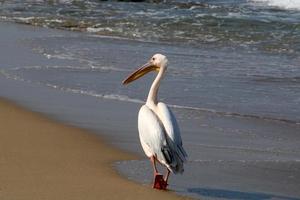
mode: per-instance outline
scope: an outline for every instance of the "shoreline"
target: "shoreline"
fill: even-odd
[[[40,114],[28,110],[6,99],[0,98],[0,117],[1,121],[0,144],[1,153],[0,162],[0,175],[1,179],[0,186],[0,198],[3,199],[106,199],[150,199],[156,198],[171,199],[189,199],[186,197],[181,197],[171,192],[166,192],[154,190],[150,186],[142,186],[121,177],[118,173],[112,166],[113,162],[118,161],[134,159],[136,156],[116,149],[107,144],[97,135],[85,130],[60,123],[50,119]]]

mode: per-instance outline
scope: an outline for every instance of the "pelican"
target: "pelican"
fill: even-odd
[[[146,155],[150,160],[152,164],[154,175],[153,188],[160,189],[166,189],[170,172],[175,174],[179,173],[183,173],[184,169],[183,163],[186,162],[187,154],[183,147],[179,127],[176,118],[168,106],[164,103],[157,101],[157,96],[160,83],[167,69],[168,61],[165,55],[159,54],[155,54],[149,61],[140,68],[135,71],[124,80],[123,83],[125,85],[141,77],[149,72],[154,71],[158,73],[152,84],[145,104],[140,108],[138,116],[138,128],[141,145]],[[157,162],[166,167],[166,172],[165,177],[158,172],[156,164]]]

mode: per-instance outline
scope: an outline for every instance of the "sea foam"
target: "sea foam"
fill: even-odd
[[[260,2],[265,3],[269,6],[279,7],[280,8],[287,9],[291,9],[300,10],[300,0],[253,0],[253,2]]]

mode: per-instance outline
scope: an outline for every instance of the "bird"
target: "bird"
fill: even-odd
[[[146,102],[141,107],[138,114],[138,129],[140,142],[145,154],[150,160],[152,164],[154,177],[153,184],[153,188],[158,189],[166,190],[170,173],[177,174],[182,174],[184,170],[184,164],[187,160],[188,155],[183,147],[179,126],[175,116],[167,104],[158,101],[158,92],[160,84],[166,72],[168,65],[168,60],[166,56],[158,53],[152,56],[148,62],[128,76],[127,78],[123,80],[123,84],[126,85],[138,79],[148,73],[153,71],[157,73],[156,77],[153,82],[150,88]],[[157,162],[166,168],[166,172],[165,177],[157,171]]]

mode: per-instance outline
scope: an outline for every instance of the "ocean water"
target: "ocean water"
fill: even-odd
[[[13,0],[8,1],[3,0],[1,4],[0,13],[1,18],[27,24],[38,25],[49,27],[83,31],[101,35],[114,36],[146,41],[156,42],[183,43],[190,46],[200,46],[204,44],[211,44],[218,47],[229,46],[240,46],[248,50],[254,50],[258,49],[268,52],[274,52],[291,54],[295,53],[299,54],[299,22],[300,16],[299,12],[300,6],[298,0],[199,0],[190,1],[170,0],[161,1],[161,3],[149,3],[150,1],[143,3],[137,3],[110,1],[86,0],[23,0],[25,1]]]
[[[172,84],[165,84],[161,92],[162,99],[174,106],[199,110],[204,110],[231,115],[265,118],[295,123],[300,123],[300,91],[299,87],[300,79],[300,21],[299,2],[295,1],[222,1],[218,0],[208,1],[165,1],[161,3],[137,3],[106,1],[27,1],[2,1],[0,15],[2,19],[21,23],[88,32],[95,36],[117,37],[169,45],[177,45],[185,48],[185,52],[166,52],[160,49],[154,50],[147,55],[146,59],[156,52],[169,53],[170,68],[167,82],[179,82],[177,91],[169,92],[172,88]],[[15,69],[16,73],[30,74],[43,71],[50,76],[51,72],[55,77],[55,72],[62,74],[67,70],[77,70],[94,76],[97,71],[101,70],[130,72],[138,65],[143,63],[124,63],[124,66],[100,66],[102,61],[96,49],[91,46],[82,47],[81,42],[71,38],[68,46],[59,46],[44,50],[42,46],[40,50],[50,57],[63,57],[88,63],[84,66],[70,66],[66,68],[50,67],[43,69],[34,66],[20,69]],[[122,100],[143,102],[145,96],[144,89],[134,87],[129,90],[121,89],[117,82],[100,90],[92,87],[93,77],[88,82],[83,77],[76,80],[72,83],[56,79],[40,77],[42,83],[96,96],[103,96]]]
[[[184,145],[190,155],[184,176],[172,176],[170,188],[182,194],[204,199],[299,199],[300,175],[300,12],[299,1],[259,0],[223,0],[142,2],[137,3],[112,1],[39,0],[9,1],[1,0],[0,5],[0,20],[35,26],[49,28],[53,28],[73,31],[72,33],[62,32],[29,36],[19,40],[19,45],[24,46],[32,53],[46,60],[46,62],[35,62],[25,58],[22,64],[1,66],[0,71],[1,78],[47,90],[52,90],[60,94],[73,96],[55,107],[53,98],[44,98],[43,105],[51,104],[54,116],[61,115],[65,120],[86,128],[103,130],[117,135],[108,135],[113,143],[125,149],[142,154],[138,141],[136,126],[136,114],[140,105],[144,102],[155,74],[151,74],[136,82],[125,87],[121,83],[126,76],[149,59],[153,54],[158,52],[167,55],[169,62],[168,72],[160,89],[159,98],[174,110],[181,126]],[[135,181],[148,185],[151,178],[151,167],[146,159],[116,163],[115,167],[125,176]],[[85,98],[93,99],[90,106],[75,108],[72,103]],[[123,129],[114,126],[108,119],[120,120]],[[61,111],[57,108],[63,108],[73,115]],[[114,108],[101,106],[105,102]],[[102,108],[98,111],[90,108],[93,106]],[[32,98],[36,95],[31,90]]]

